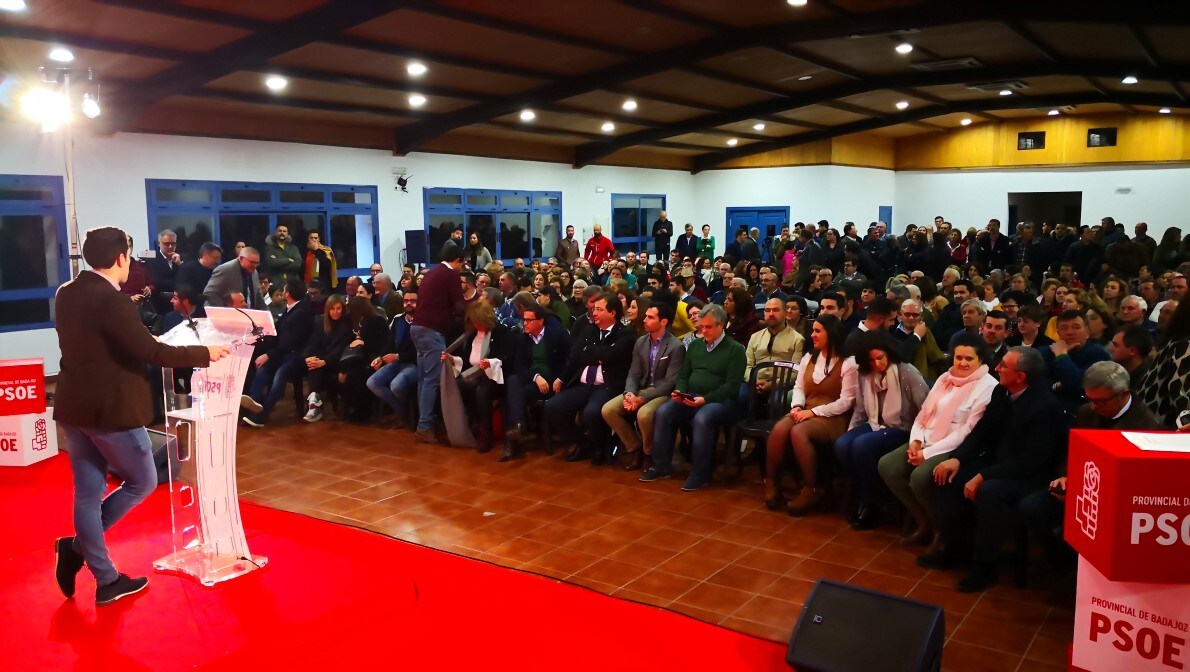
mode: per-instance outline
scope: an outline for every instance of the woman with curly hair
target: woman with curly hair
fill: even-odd
[[[723,306],[728,316],[728,321],[725,331],[732,338],[746,347],[751,335],[759,329],[759,322],[756,316],[752,298],[747,291],[738,287],[731,287],[726,292]]]

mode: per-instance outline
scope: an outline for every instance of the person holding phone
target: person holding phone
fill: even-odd
[[[653,466],[640,475],[641,483],[672,477],[672,457],[679,426],[688,425],[692,434],[693,463],[691,473],[682,487],[682,491],[697,491],[710,484],[715,440],[720,427],[732,421],[747,359],[743,346],[725,335],[727,315],[722,306],[711,304],[702,309],[699,319],[704,335],[690,343],[669,400],[663,403],[656,413],[654,428]]]

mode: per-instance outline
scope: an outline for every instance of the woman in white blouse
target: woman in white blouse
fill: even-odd
[[[503,397],[503,363],[508,361],[514,348],[514,332],[498,323],[493,308],[485,301],[474,301],[467,308],[465,315],[465,339],[459,351],[462,357],[443,353],[442,361],[446,362],[449,357],[457,378],[458,389],[469,419],[477,426],[477,448],[480,453],[490,452],[492,445],[492,402]]]
[[[844,355],[844,326],[834,314],[816,318],[810,335],[814,350],[802,358],[792,397],[792,407],[789,415],[777,422],[770,433],[766,448],[767,454],[766,507],[776,510],[784,501],[780,480],[780,468],[786,454],[787,446],[791,445],[802,479],[801,489],[789,503],[787,509],[790,515],[801,516],[816,508],[824,500],[825,490],[817,485],[817,464],[815,444],[831,444],[847,430],[856,393],[857,373],[855,360]]]
[[[932,473],[935,466],[946,459],[968,435],[983,416],[997,382],[990,373],[986,364],[989,354],[981,336],[963,333],[954,342],[953,366],[935,382],[911,429],[908,445],[887,454],[879,461],[878,468],[882,479],[908,509],[916,524],[915,531],[900,540],[904,544],[919,544],[936,537],[937,519],[935,504],[935,485]]]

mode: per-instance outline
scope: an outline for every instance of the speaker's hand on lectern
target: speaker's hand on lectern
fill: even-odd
[[[210,362],[216,362],[230,354],[231,348],[225,345],[211,345],[207,347],[209,354]]]

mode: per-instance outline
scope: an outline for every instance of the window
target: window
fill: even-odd
[[[1116,146],[1117,142],[1117,127],[1107,127],[1105,128],[1093,128],[1088,130],[1087,139],[1087,147],[1105,147]]]
[[[1018,133],[1018,150],[1033,150],[1045,148],[1045,131],[1039,132],[1022,132]]]
[[[424,188],[423,193],[429,261],[436,264],[441,260],[441,248],[455,230],[464,231],[464,242],[473,232],[493,257],[509,265],[517,258],[543,260],[553,255],[558,243],[561,223],[561,193],[524,191],[445,188]]]
[[[666,209],[666,195],[632,194],[612,194],[612,228],[611,235],[615,248],[623,254],[629,251],[637,252],[645,251],[655,255],[655,246],[652,234],[652,223],[659,219],[661,211]]]
[[[237,242],[263,250],[266,237],[279,225],[285,225],[296,244],[303,247],[308,234],[317,231],[323,243],[334,250],[339,277],[365,274],[370,265],[379,260],[377,204],[377,187],[371,186],[266,183],[202,182],[166,180],[146,180],[151,246],[159,231],[169,229],[178,234],[178,251],[185,260],[197,259],[200,245],[213,241],[223,247],[225,260],[231,259]]]
[[[66,222],[62,181],[61,177],[0,175],[0,332],[53,327],[53,298],[59,285],[69,279]]]

